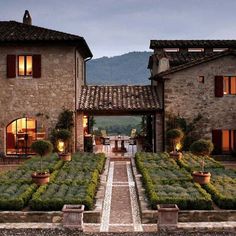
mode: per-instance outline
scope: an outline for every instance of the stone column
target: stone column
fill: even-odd
[[[155,134],[156,139],[155,142],[156,148],[156,152],[163,151],[163,136],[164,138],[163,129],[163,114],[159,113],[156,113],[155,116],[155,128],[156,136]]]
[[[81,112],[77,112],[76,119],[76,149],[79,151],[84,151],[84,137],[83,120],[83,113]]]

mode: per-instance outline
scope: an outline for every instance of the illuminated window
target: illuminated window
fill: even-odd
[[[236,139],[235,141],[236,135],[236,131],[234,130],[222,130],[222,151],[225,152],[229,152],[236,149]]]
[[[167,52],[179,52],[179,48],[164,48],[164,51]]]
[[[18,75],[21,76],[32,76],[32,56],[26,55],[20,55],[22,56],[18,56]]]
[[[221,52],[227,50],[229,48],[213,48],[213,52]]]
[[[188,52],[204,52],[204,48],[188,48]]]
[[[226,76],[224,78],[224,93],[225,95],[230,94],[236,95],[236,77]]]

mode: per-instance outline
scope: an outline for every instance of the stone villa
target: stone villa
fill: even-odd
[[[201,125],[198,130],[201,137],[208,138],[213,141],[215,147],[214,154],[227,154],[236,149],[236,56],[235,52],[236,44],[236,40],[151,40],[150,47],[154,52],[150,58],[148,67],[151,71],[151,75],[152,85],[157,87],[158,94],[164,122],[163,128],[165,127],[168,115],[169,114],[179,115],[187,119],[191,120],[199,114],[201,114],[203,118]]]
[[[236,63],[235,56],[236,40],[152,40],[150,47],[154,52],[150,59],[148,67],[151,71],[151,84],[147,86],[90,86],[86,85],[86,61],[92,58],[92,53],[83,37],[34,26],[27,10],[22,23],[11,21],[0,21],[0,83],[1,87],[0,102],[1,109],[0,124],[0,150],[9,155],[14,155],[30,153],[30,146],[34,140],[46,138],[55,124],[59,115],[64,108],[74,111],[75,125],[73,135],[74,150],[84,150],[84,120],[93,115],[148,115],[150,119],[150,126],[153,131],[151,141],[155,151],[160,151],[165,148],[164,133],[168,113],[179,115],[191,119],[200,112],[204,119],[201,130],[202,136],[212,139],[218,153],[228,153],[236,148]]]

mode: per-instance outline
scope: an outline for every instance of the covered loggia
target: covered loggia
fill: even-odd
[[[132,86],[128,85],[120,85],[118,86],[83,86],[81,92],[78,105],[76,126],[77,146],[78,150],[84,150],[84,144],[88,141],[86,140],[92,133],[92,129],[91,129],[93,121],[92,117],[103,116],[111,117],[114,116],[136,116],[145,117],[146,127],[146,137],[144,137],[145,142],[148,143],[153,151],[159,151],[163,149],[163,125],[162,110],[160,109],[159,100],[155,86],[143,85],[145,86],[137,85]]]

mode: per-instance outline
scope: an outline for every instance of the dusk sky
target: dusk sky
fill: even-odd
[[[25,10],[28,9],[32,17],[33,23],[35,25],[83,36],[86,40],[95,58],[106,56],[113,56],[118,55],[132,51],[145,51],[149,50],[150,39],[236,39],[236,0],[62,0],[0,0],[0,20],[14,20],[22,22],[22,18]]]

